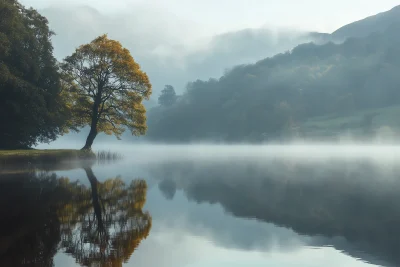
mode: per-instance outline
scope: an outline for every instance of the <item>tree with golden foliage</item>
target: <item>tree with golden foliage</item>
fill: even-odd
[[[147,129],[146,122],[146,110],[141,100],[150,98],[151,92],[151,85],[147,75],[134,60],[129,51],[117,41],[109,39],[106,34],[94,39],[91,43],[81,46],[70,56],[65,58],[61,66],[62,74],[62,83],[64,90],[64,96],[68,103],[71,113],[70,128],[78,129],[90,124],[90,130],[85,145],[82,149],[90,150],[94,140],[99,132],[103,132],[109,135],[114,134],[119,138],[127,127],[135,135],[144,135]]]

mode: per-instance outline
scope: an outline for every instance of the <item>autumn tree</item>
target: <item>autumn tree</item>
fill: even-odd
[[[114,134],[119,138],[127,127],[133,135],[143,135],[146,131],[146,110],[141,100],[150,98],[151,92],[151,84],[146,74],[135,61],[128,50],[117,41],[109,39],[106,35],[102,35],[88,44],[80,46],[72,55],[65,58],[61,66],[62,72],[62,81],[65,94],[69,100],[68,105],[72,113],[70,125],[80,128],[89,125],[90,131],[83,149],[90,150],[94,140],[100,131],[110,135]]]
[[[64,133],[64,124],[66,116],[61,95],[60,77],[56,60],[53,55],[53,50],[51,39],[53,32],[49,30],[47,19],[39,14],[36,10],[24,8],[17,0],[1,0],[0,5],[0,123],[1,127],[0,136],[0,149],[26,148],[41,142],[49,142],[56,139],[58,135]]]
[[[161,92],[161,94],[158,99],[158,103],[162,106],[169,106],[173,105],[176,101],[177,98],[176,93],[173,86],[169,85],[165,85],[164,89]]]

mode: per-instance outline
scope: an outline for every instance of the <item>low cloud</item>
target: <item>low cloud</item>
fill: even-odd
[[[246,29],[234,32],[230,32],[213,36],[199,25],[191,21],[182,19],[170,13],[138,4],[126,11],[110,14],[104,14],[93,8],[87,6],[49,7],[39,11],[48,18],[50,26],[57,34],[53,39],[56,57],[60,60],[73,52],[75,48],[84,43],[89,42],[99,35],[106,33],[112,38],[119,40],[123,45],[129,49],[134,57],[149,75],[154,87],[155,99],[165,84],[172,84],[178,92],[182,92],[187,82],[198,79],[219,78],[225,70],[239,64],[248,64],[256,61],[290,49],[300,43],[307,42],[314,39],[308,33],[288,30],[280,30],[263,28],[259,29]]]

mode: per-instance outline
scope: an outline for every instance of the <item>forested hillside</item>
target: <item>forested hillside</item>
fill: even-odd
[[[151,110],[149,116],[149,136],[152,140],[173,141],[205,140],[242,141],[260,141],[297,136],[305,137],[308,133],[303,131],[305,122],[311,118],[326,115],[345,116],[361,110],[380,108],[400,104],[400,25],[395,23],[385,30],[360,38],[350,38],[341,44],[328,43],[323,45],[318,45],[311,43],[300,45],[291,51],[262,60],[254,64],[237,66],[218,79],[211,79],[207,81],[197,80],[188,84],[186,90],[172,106],[161,106]],[[374,115],[367,113],[361,122],[368,129]]]

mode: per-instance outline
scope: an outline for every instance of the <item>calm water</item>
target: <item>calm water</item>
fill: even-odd
[[[117,150],[124,154],[123,161],[73,167],[69,166],[48,171],[24,173],[16,170],[0,174],[0,211],[2,215],[0,235],[0,266],[56,266],[66,267],[83,266],[171,267],[298,266],[400,266],[400,147],[380,146],[151,146],[139,145],[121,148],[111,147],[113,151]]]

